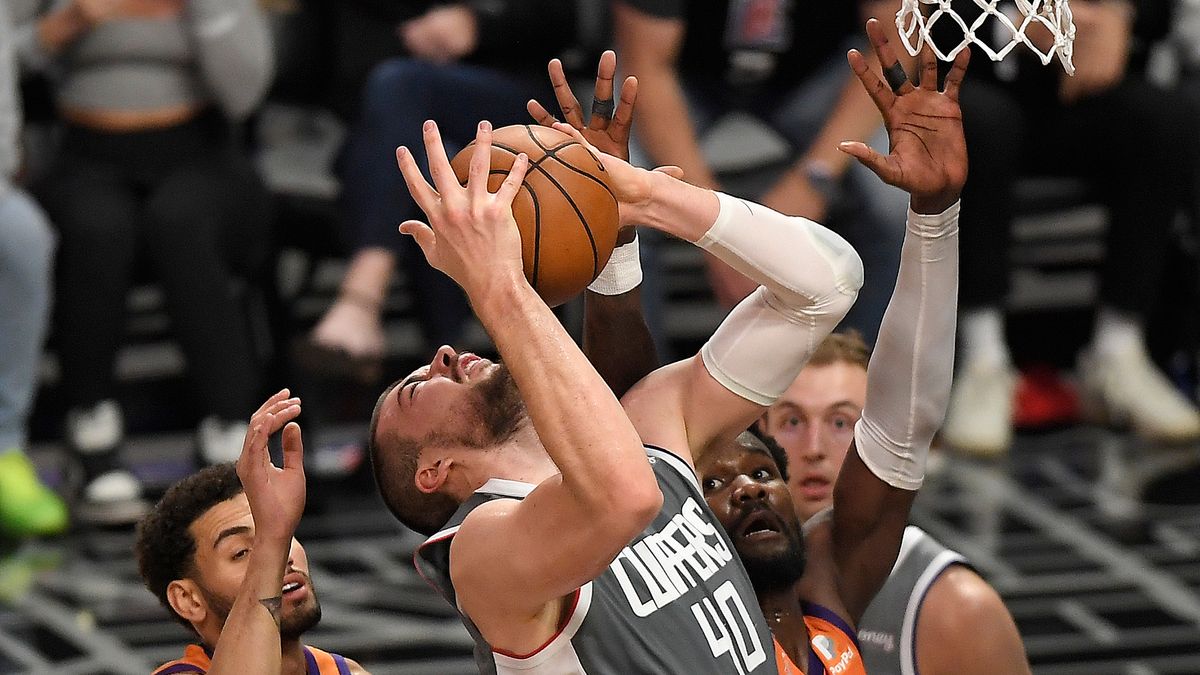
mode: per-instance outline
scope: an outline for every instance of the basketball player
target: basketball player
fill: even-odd
[[[747,433],[696,460],[707,502],[718,516],[751,575],[763,611],[786,655],[807,672],[858,672],[889,673],[916,672],[901,667],[897,656],[889,663],[867,658],[855,644],[853,628],[888,573],[899,549],[906,555],[897,571],[904,571],[928,553],[930,543],[909,537],[899,546],[912,495],[880,472],[862,470],[876,465],[870,454],[853,455],[839,477],[854,426],[870,398],[857,447],[869,447],[871,435],[879,433],[899,444],[893,451],[907,465],[902,482],[919,485],[928,444],[945,411],[954,334],[957,281],[957,222],[911,217],[895,292],[881,329],[880,352],[869,397],[864,345],[861,371],[830,373],[799,396],[796,390],[813,377],[826,375],[821,366],[810,364],[764,418],[766,428],[791,443],[802,414],[810,412],[841,441],[836,464],[802,464],[793,486],[796,509],[787,484],[787,456],[771,441],[772,448]],[[954,653],[978,655],[979,650],[961,642],[926,641],[943,660],[927,660],[923,672],[1027,672],[1018,635],[993,590],[968,571],[998,608],[1008,632],[976,639],[984,646],[1003,645],[996,660],[976,659],[968,669],[953,661]],[[629,333],[639,333],[638,323],[610,312],[608,318],[621,332],[597,330],[599,351],[596,360],[602,372],[617,364],[615,343],[629,344]],[[926,621],[941,628],[943,619],[966,620],[980,590],[951,572],[946,578],[956,577],[959,607]],[[884,89],[875,96],[886,119],[909,96],[935,95],[900,84],[898,101],[889,101]],[[882,64],[895,63],[875,25],[869,27]],[[845,338],[829,338],[813,357],[829,361],[829,352]],[[837,501],[834,511],[811,519],[802,538],[798,512],[806,519]],[[832,403],[818,412],[802,407],[809,397]],[[852,419],[846,411],[856,383],[861,391]],[[906,617],[908,593],[894,613],[896,625]],[[887,121],[894,146],[905,125]],[[640,314],[636,302],[625,301],[625,316]],[[870,616],[887,615],[888,608],[872,604]],[[965,151],[959,157],[950,153],[950,163],[966,166]],[[995,620],[969,628],[987,630]],[[937,67],[927,53],[924,64]],[[862,58],[851,57],[857,71]]]
[[[427,532],[446,522],[418,553],[419,567],[459,610],[476,640],[478,665],[486,672],[777,672],[764,619],[749,597],[754,591],[703,500],[690,463],[752,423],[794,378],[813,349],[848,308],[861,282],[861,264],[846,242],[808,220],[789,217],[602,155],[625,224],[640,223],[699,244],[765,285],[728,316],[698,357],[656,370],[625,394],[622,407],[525,280],[510,208],[529,160],[520,155],[497,194],[487,193],[491,126],[481,122],[467,187],[457,184],[432,121],[424,131],[435,189],[424,181],[409,151],[400,147],[397,157],[409,188],[431,222],[405,221],[400,230],[415,237],[429,261],[462,285],[508,367],[443,347],[432,362],[385,390],[372,419],[372,456],[384,501],[401,521]],[[889,126],[897,129],[892,154],[885,158],[857,143],[842,146],[896,185],[910,191],[914,210],[952,224],[966,166],[955,96],[966,63],[948,77],[947,96],[926,89],[909,97],[871,91],[887,108]],[[920,475],[877,430],[869,427],[860,446],[876,472],[911,490]],[[878,550],[875,527],[857,531],[855,551]],[[865,60],[856,53],[855,70],[869,83]],[[907,501],[912,493],[902,487],[887,497]],[[558,128],[584,140],[577,130],[562,124]]]
[[[347,675],[367,672],[354,661],[301,644],[301,635],[318,623],[322,611],[309,573],[305,550],[292,536],[305,505],[305,482],[300,428],[292,421],[300,414],[300,402],[285,389],[267,400],[252,417],[238,464],[219,464],[204,469],[174,485],[139,526],[136,552],[142,580],[176,619],[196,632],[201,644],[189,646],[181,658],[158,667],[153,675],[249,673],[277,673],[283,675]],[[267,438],[283,428],[284,466],[278,469],[270,463]]]

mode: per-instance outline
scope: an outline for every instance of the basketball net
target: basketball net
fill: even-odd
[[[939,59],[951,62],[958,53],[973,43],[977,45],[994,61],[1001,61],[1019,44],[1024,44],[1039,57],[1044,66],[1056,55],[1067,73],[1073,75],[1072,51],[1075,29],[1068,0],[1014,0],[1005,8],[1000,8],[1001,0],[956,0],[962,2],[973,1],[983,12],[970,24],[952,8],[953,0],[904,0],[896,18],[901,39],[910,55],[915,56],[927,42]],[[935,25],[946,21],[955,23],[961,28],[963,35],[961,42],[949,49],[936,43],[932,36]],[[1052,44],[1039,45],[1027,35],[1027,30],[1039,25],[1053,40]],[[923,10],[922,5],[930,5],[928,14]]]

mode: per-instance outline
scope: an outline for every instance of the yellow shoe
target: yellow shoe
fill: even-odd
[[[67,529],[69,522],[67,509],[63,501],[51,490],[41,482],[27,456],[17,448],[0,453],[0,531],[10,536],[19,537],[42,536],[60,534]]]

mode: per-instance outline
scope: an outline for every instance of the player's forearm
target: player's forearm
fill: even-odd
[[[658,489],[637,434],[619,402],[553,314],[523,279],[494,285],[484,297],[471,297],[477,314],[494,341],[521,392],[537,434],[574,495],[591,508],[614,510],[639,507]],[[621,485],[619,492],[611,485]]]
[[[918,215],[910,211],[895,290],[880,326],[879,335],[868,369],[868,387],[863,415],[855,430],[856,444],[865,464],[884,482],[901,489],[916,490],[923,480],[925,461],[933,435],[942,423],[948,404],[953,366],[958,290],[958,203],[938,215]]]
[[[247,673],[279,673],[281,666],[281,649],[279,625],[282,609],[282,585],[291,542],[290,538],[268,541],[255,540],[242,585],[226,620],[214,652],[209,675],[243,675]]]
[[[653,340],[642,312],[640,287],[619,295],[602,295],[590,292],[585,293],[583,344],[584,353],[618,398],[660,365]]]

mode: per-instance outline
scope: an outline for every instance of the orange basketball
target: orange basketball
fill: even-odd
[[[493,133],[489,190],[496,192],[520,152],[529,156],[530,165],[523,183],[513,203],[513,213],[522,237],[525,277],[549,306],[557,306],[576,296],[593,281],[606,264],[615,245],[618,227],[618,208],[616,199],[608,184],[608,176],[598,159],[585,147],[566,134],[551,128],[536,126],[515,125],[495,129]],[[451,164],[459,181],[466,184],[473,142],[454,157]]]

